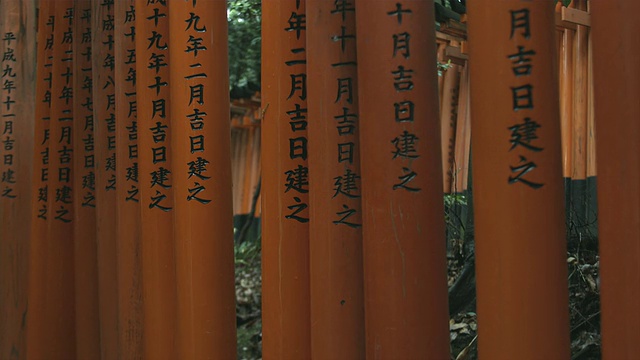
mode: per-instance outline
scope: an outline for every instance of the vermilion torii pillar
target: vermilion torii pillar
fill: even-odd
[[[640,312],[637,306],[637,300],[640,295],[640,271],[637,266],[640,250],[638,244],[640,240],[640,162],[639,158],[640,116],[640,69],[636,60],[640,57],[640,24],[632,17],[640,11],[640,2],[620,0],[616,1],[593,1],[592,8],[593,64],[594,68],[595,116],[597,131],[598,189],[600,269],[601,279],[602,347],[603,359],[634,359],[640,357],[640,334],[637,325],[640,321]],[[612,59],[615,63],[615,69],[611,69]]]
[[[2,1],[0,5],[0,13],[4,19],[0,21],[0,52],[3,56],[0,60],[2,71],[0,93],[0,162],[1,181],[0,188],[0,358],[25,357],[25,343],[26,333],[24,323],[24,315],[27,310],[28,300],[28,279],[29,239],[31,228],[31,199],[33,195],[31,184],[34,137],[34,117],[35,65],[36,7],[34,1]]]
[[[51,28],[46,23],[44,28],[53,30],[53,36],[44,42],[52,47],[51,71],[47,73],[43,82],[51,81],[51,90],[48,94],[51,106],[47,121],[50,125],[49,130],[45,135],[48,139],[48,149],[43,158],[48,167],[42,174],[48,189],[46,201],[38,204],[38,216],[46,216],[46,227],[43,238],[33,241],[32,246],[40,247],[32,253],[31,262],[40,261],[45,265],[41,268],[31,268],[37,272],[29,279],[34,282],[29,294],[29,317],[27,325],[28,337],[27,359],[49,358],[53,359],[76,358],[74,257],[73,210],[73,141],[72,137],[73,121],[73,81],[72,50],[74,22],[74,2],[70,0],[55,1],[53,14],[55,18],[48,18],[47,22],[51,21]],[[43,289],[36,290],[36,285]]]
[[[115,63],[114,78],[119,90],[115,92],[116,137],[116,228],[118,303],[118,348],[122,359],[139,359],[143,357],[142,348],[143,325],[142,310],[142,266],[140,250],[140,207],[138,153],[138,132],[136,87],[135,10],[135,0],[115,0],[114,17],[115,24],[114,33],[114,58]]]
[[[262,161],[262,214],[263,218],[262,245],[262,276],[263,356],[265,360],[288,359],[310,359],[309,236],[309,170],[307,164],[307,136],[306,123],[307,112],[306,65],[306,21],[304,0],[265,0],[262,4]]]
[[[171,152],[169,69],[169,13],[165,1],[136,0],[136,80],[138,127],[139,187],[139,198],[141,209],[141,235],[143,304],[144,314],[144,357],[152,359],[176,359],[175,346],[176,305],[175,270],[174,218],[173,189],[174,185]]]
[[[366,331],[366,356],[372,359],[449,359],[449,346],[445,242],[443,214],[442,169],[436,63],[434,1],[378,1],[356,0],[359,100],[362,185],[364,276]]]
[[[48,240],[46,235],[48,210],[47,205],[49,169],[49,138],[51,81],[45,79],[51,79],[53,58],[53,31],[55,23],[55,2],[51,0],[40,0],[37,38],[35,111],[33,165],[31,201],[31,231],[29,255],[28,307],[26,337],[26,359],[40,359],[48,353],[46,338],[49,327],[45,326],[47,303],[47,290],[46,286],[47,274],[47,248]]]
[[[311,330],[312,358],[323,359],[361,359],[365,358],[362,250],[362,218],[360,202],[360,155],[359,150],[355,8],[352,2],[337,2],[321,0],[307,0],[307,39],[308,121],[304,118],[290,120],[291,126],[308,126],[309,140],[309,164],[313,178],[309,185],[310,217],[309,227],[310,251],[311,312]]]
[[[479,329],[479,356],[488,359],[569,359],[568,299],[565,233],[557,74],[556,70],[554,5],[552,1],[505,0],[494,2],[469,2],[469,13],[472,137],[476,249],[477,305]]]
[[[74,179],[77,189],[73,194],[74,200],[74,254],[75,258],[76,310],[77,358],[82,359],[91,359],[100,358],[100,326],[99,309],[100,301],[98,287],[97,231],[96,227],[95,156],[93,102],[93,91],[92,87],[93,77],[91,56],[92,52],[91,0],[76,0],[74,14],[75,18],[74,27],[75,37],[73,47],[73,71],[75,75],[73,79],[74,95],[73,101],[74,127],[73,139],[74,143]]]
[[[102,359],[116,359],[118,355],[118,296],[117,273],[116,233],[116,135],[115,96],[117,85],[114,79],[115,60],[114,55],[114,1],[92,1],[92,39],[93,99],[93,116],[95,131],[95,177],[96,213],[98,264],[98,276],[100,303],[100,334]]]
[[[171,14],[170,20],[171,98],[171,116],[173,176],[176,239],[177,331],[176,341],[177,358],[198,359],[212,357],[222,359],[236,359],[236,328],[234,278],[233,219],[231,174],[228,70],[226,2],[221,0],[211,1],[177,1],[168,3]]]

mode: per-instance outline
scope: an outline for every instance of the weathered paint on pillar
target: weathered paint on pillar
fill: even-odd
[[[0,139],[1,145],[0,172],[2,172],[0,188],[0,233],[0,324],[0,358],[7,359],[14,357],[25,358],[25,339],[26,333],[24,319],[27,309],[29,241],[31,220],[30,214],[32,193],[31,186],[33,151],[35,72],[35,2],[30,0],[0,2],[0,13],[4,18],[0,34],[2,61],[0,100]]]
[[[263,356],[266,360],[283,359],[310,359],[309,232],[309,218],[307,150],[307,130],[289,123],[290,116],[304,117],[307,108],[306,69],[305,63],[307,58],[305,37],[307,25],[304,0],[265,0],[262,4],[262,129],[262,153],[264,165],[262,175],[262,272]]]
[[[309,164],[313,177],[309,185],[310,219],[309,225],[310,253],[311,321],[311,357],[315,359],[361,359],[365,358],[362,252],[362,218],[360,202],[360,155],[359,151],[355,7],[351,1],[346,3],[318,0],[308,0],[306,9],[308,22],[307,38],[308,113],[292,113],[280,120],[292,127],[308,127],[309,143]]]
[[[596,143],[595,115],[594,104],[594,98],[593,73],[593,60],[592,31],[589,29],[588,53],[587,90],[587,95],[586,99],[587,103],[587,148],[586,152],[587,154],[586,175],[588,179],[597,176]]]
[[[116,243],[118,258],[117,266],[118,298],[118,345],[120,359],[139,359],[143,357],[142,275],[140,232],[140,209],[138,154],[138,133],[136,88],[135,9],[135,0],[119,0],[115,2],[114,15],[115,22],[114,35],[114,54],[115,60],[114,79],[119,89],[115,93],[117,123],[116,128],[116,201]]]
[[[591,14],[592,19],[595,113],[597,133],[598,184],[600,273],[601,279],[601,313],[602,359],[634,359],[640,357],[640,332],[637,325],[640,321],[640,313],[636,301],[640,295],[640,271],[637,265],[640,254],[640,188],[639,184],[640,172],[640,145],[638,141],[640,134],[640,101],[640,69],[636,60],[640,57],[640,23],[633,17],[640,12],[640,2],[621,0],[608,2],[594,1]],[[615,69],[610,68],[615,58]]]
[[[171,115],[173,178],[175,204],[176,261],[177,307],[176,346],[178,359],[236,359],[236,328],[234,278],[233,221],[230,144],[230,108],[228,74],[226,2],[222,0],[206,1],[170,2],[170,57],[173,67],[171,73]]]
[[[73,141],[72,137],[73,121],[73,95],[72,91],[73,81],[72,50],[74,14],[74,4],[72,0],[62,0],[55,3],[55,27],[53,33],[53,54],[51,80],[52,84],[48,159],[49,165],[48,182],[46,243],[40,245],[45,247],[46,255],[43,260],[45,264],[44,277],[40,286],[45,286],[45,302],[42,322],[33,325],[40,328],[41,333],[37,340],[41,353],[27,351],[29,357],[58,359],[75,357],[76,349],[75,314],[74,252],[73,221]]]
[[[496,2],[469,2],[469,13],[472,134],[477,290],[477,306],[479,329],[479,356],[488,359],[569,359],[568,296],[563,191],[558,94],[558,80],[556,71],[554,5],[552,1],[509,0]]]
[[[445,193],[451,193],[460,192],[461,190],[455,188],[455,174],[456,170],[455,153],[455,143],[459,140],[456,136],[458,99],[460,86],[460,76],[459,65],[452,64],[447,70],[443,71],[442,98],[440,105],[441,137],[443,185],[443,189]]]
[[[454,187],[455,192],[463,192],[468,189],[470,149],[471,130],[469,100],[470,102],[469,85],[469,69],[468,62],[461,68],[460,81],[460,86],[458,94],[457,111],[456,109],[457,123],[455,149],[455,162]]]
[[[93,77],[91,59],[92,50],[91,35],[91,0],[76,0],[74,13],[75,19],[74,26],[75,40],[73,46],[73,71],[75,75],[73,79],[74,96],[73,100],[74,128],[73,138],[74,146],[74,183],[77,189],[73,194],[74,202],[74,243],[76,296],[76,323],[77,345],[76,354],[79,359],[100,359],[100,332],[97,255],[96,228],[95,160],[94,125],[92,87]]]
[[[136,0],[136,80],[138,119],[138,143],[141,219],[142,278],[144,323],[145,333],[144,340],[144,357],[152,359],[172,359],[176,357],[175,348],[176,304],[173,188],[174,184],[171,156],[171,147],[169,73],[169,12],[164,1]]]
[[[47,354],[48,346],[47,342],[42,340],[46,339],[48,327],[44,326],[47,306],[47,292],[46,283],[47,269],[46,265],[48,240],[46,231],[48,211],[47,198],[50,193],[48,189],[49,169],[49,141],[51,93],[51,82],[53,58],[53,33],[55,22],[55,2],[51,0],[40,0],[37,38],[35,110],[33,166],[30,215],[31,221],[31,231],[29,255],[28,308],[26,319],[26,359],[40,359]]]
[[[588,97],[588,38],[589,28],[582,25],[577,25],[574,39],[573,58],[573,86],[572,107],[573,111],[572,126],[572,147],[573,152],[572,156],[573,166],[571,179],[575,180],[585,180],[587,176],[587,140],[588,136],[587,127]],[[586,0],[574,0],[575,5],[578,10],[586,10]]]
[[[360,1],[356,2],[359,89],[362,186],[364,274],[365,284],[366,356],[372,359],[449,359],[449,346],[445,241],[443,213],[443,183],[437,82],[434,7],[433,1]]]
[[[563,164],[563,177],[568,178],[572,178],[573,160],[573,147],[572,145],[573,131],[573,57],[574,51],[573,46],[575,31],[570,29],[563,29],[561,48],[559,56],[560,62],[560,73],[563,74],[560,78],[560,99],[562,148]]]
[[[95,178],[98,267],[98,277],[100,301],[100,326],[101,356],[102,360],[116,359],[118,355],[118,305],[116,223],[116,138],[115,94],[117,85],[114,78],[115,59],[114,54],[114,2],[108,1],[92,1],[92,66],[94,70],[93,83],[93,109],[95,128]]]

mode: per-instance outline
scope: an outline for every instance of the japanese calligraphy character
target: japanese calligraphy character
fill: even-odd
[[[198,152],[202,152],[206,149],[204,147],[205,142],[205,138],[204,135],[198,135],[194,136],[189,136],[190,142],[190,150],[192,154]]]
[[[333,14],[340,13],[342,17],[342,22],[346,21],[346,13],[349,12],[355,12],[355,8],[352,3],[351,3],[347,0],[335,0],[334,3],[335,7],[332,11],[331,9],[331,14]]]
[[[307,157],[307,141],[306,137],[300,137],[296,138],[289,138],[289,153],[290,159],[301,158],[306,161]]]
[[[56,189],[56,202],[61,202],[67,204],[71,204],[72,200],[71,192],[71,188],[65,185],[60,188]]]
[[[347,219],[355,215],[356,215],[357,211],[354,209],[349,208],[346,204],[341,205],[343,206],[344,210],[338,212],[335,214],[342,217],[338,220],[332,222],[337,225],[342,224],[348,226],[352,228],[359,228],[363,225],[355,223],[349,222],[348,223]]]
[[[395,148],[396,149],[392,152],[393,156],[392,160],[393,159],[400,157],[407,159],[414,159],[420,156],[417,152],[416,143],[419,139],[415,134],[410,133],[405,129],[402,134],[398,136],[391,141]]]
[[[82,188],[85,189],[95,190],[95,183],[96,177],[95,179],[95,174],[92,170],[82,177]]]
[[[167,15],[159,12],[160,10],[158,7],[154,8],[153,9],[154,14],[146,18],[148,20],[153,20],[154,22],[154,26],[157,27],[159,22],[159,19],[162,18],[166,17]]]
[[[197,159],[188,163],[189,170],[188,171],[188,178],[194,176],[202,180],[210,179],[210,177],[202,174],[207,171],[207,166],[209,163],[209,161],[201,157],[197,157]]]
[[[161,44],[161,42],[163,35],[155,31],[152,31],[152,36],[146,39],[149,40],[149,44],[147,48],[147,49],[151,49],[153,47],[160,50],[166,50],[168,47],[167,43]]]
[[[139,192],[139,190],[135,185],[131,185],[131,187],[128,191],[127,189],[127,195],[125,199],[125,201],[130,201],[138,203],[139,202],[139,198],[137,197]]]
[[[526,109],[533,109],[533,93],[532,95],[533,85],[527,84],[522,86],[516,87],[511,87],[512,93],[513,106],[513,110],[516,111]]]
[[[6,186],[3,190],[0,196],[5,197],[11,199],[15,199],[17,196],[13,194],[14,189],[8,186]],[[46,205],[45,206],[46,208]]]
[[[510,10],[511,18],[511,26],[510,39],[512,39],[517,29],[522,29],[521,34],[524,38],[529,39],[530,37],[530,29],[529,10],[525,8],[520,10]]]
[[[514,74],[517,76],[530,75],[532,67],[531,63],[532,59],[530,56],[536,55],[536,52],[532,50],[525,51],[523,46],[518,46],[518,53],[506,56],[511,60],[514,65],[512,69]]]
[[[337,97],[334,103],[338,103],[341,99],[343,94],[347,95],[346,101],[350,104],[354,103],[353,102],[353,86],[352,81],[353,82],[351,77],[337,79],[338,85]]]
[[[413,171],[409,168],[403,166],[403,175],[401,175],[397,178],[401,181],[399,184],[394,184],[392,188],[394,190],[400,189],[404,189],[410,192],[419,192],[422,188],[416,188],[408,186],[407,184],[412,181],[416,178],[418,174]]]
[[[510,168],[512,173],[518,173],[514,176],[508,178],[508,183],[513,184],[517,182],[520,182],[534,189],[538,189],[545,185],[541,183],[536,183],[528,180],[524,178],[524,175],[535,169],[537,166],[534,162],[530,161],[524,156],[520,156],[520,166],[510,166]]]
[[[112,174],[110,178],[108,179],[107,180],[107,185],[105,186],[105,190],[108,191],[115,191],[116,189],[116,179],[115,174]]]
[[[306,29],[306,18],[305,14],[298,14],[293,11],[288,21],[289,26],[283,30],[288,31],[296,31],[296,39],[300,39],[301,32]]]
[[[171,207],[161,205],[161,201],[162,203],[167,197],[167,196],[159,191],[156,191],[156,195],[151,197],[151,202],[149,205],[149,209],[157,208],[161,210],[167,212],[169,211],[173,208]]]
[[[349,164],[353,164],[355,145],[353,142],[348,142],[346,143],[339,143],[338,146],[338,163],[345,162],[345,161],[349,163]]]
[[[185,50],[185,53],[193,53],[194,57],[197,57],[199,51],[203,51],[207,50],[207,47],[202,44],[203,39],[198,37],[198,38],[195,37],[189,34],[189,38],[187,42],[187,46]]]
[[[393,57],[395,58],[398,52],[406,59],[410,57],[410,41],[411,35],[406,32],[401,33],[392,35],[393,41]]]
[[[349,40],[355,40],[356,36],[352,34],[347,34],[345,26],[341,26],[341,34],[337,35],[335,35],[331,37],[332,41],[336,42],[340,41],[341,45],[341,51],[344,53],[346,49],[346,41]]]
[[[308,177],[308,168],[299,164],[296,169],[286,171],[284,174],[287,176],[285,187],[285,193],[290,190],[294,190],[300,193],[308,193],[308,184],[309,186]]]
[[[205,187],[200,184],[201,183],[195,182],[194,183],[194,187],[188,189],[189,193],[187,197],[187,201],[191,201],[194,200],[205,205],[211,202],[211,200],[199,198],[197,195],[201,192],[205,190]]]
[[[166,129],[169,127],[160,122],[156,122],[155,126],[148,129],[151,130],[154,143],[164,142],[166,139],[167,134],[166,133]]]
[[[194,108],[192,113],[186,116],[190,121],[190,125],[192,130],[202,130],[204,127],[204,118],[207,114],[206,113],[201,111],[197,108]]]
[[[532,140],[538,139],[536,132],[541,125],[527,117],[524,119],[524,123],[514,125],[508,128],[511,132],[511,137],[510,141],[512,145],[510,151],[518,146],[522,146],[528,149],[537,152],[544,150],[542,148],[531,145]]]
[[[353,135],[355,131],[355,123],[358,118],[357,114],[349,112],[349,108],[343,107],[343,113],[340,115],[334,117],[334,119],[338,121],[337,129],[340,136]]]
[[[83,207],[87,207],[94,208],[96,207],[95,202],[95,196],[93,192],[89,192],[88,190],[83,197],[81,205]]]
[[[192,12],[190,12],[189,17],[185,22],[187,23],[187,26],[185,30],[186,31],[190,29],[193,26],[194,31],[199,32],[206,32],[206,26],[202,27],[198,27],[198,24],[200,20],[200,16]]]
[[[62,206],[61,206],[59,210],[56,210],[56,215],[53,219],[58,220],[64,223],[69,223],[73,220],[68,217],[69,215],[69,210],[68,210]]]
[[[411,101],[403,101],[398,103],[394,103],[395,113],[395,122],[414,122],[414,103]]]
[[[300,104],[295,103],[295,110],[286,111],[286,114],[290,116],[290,125],[293,132],[306,130],[307,126],[307,122],[306,118],[307,108],[301,108]]]
[[[296,203],[296,204],[288,206],[288,209],[294,211],[290,214],[285,216],[286,219],[290,219],[295,220],[301,223],[306,223],[310,220],[309,219],[301,216],[302,215],[297,215],[299,214],[308,208],[307,204],[302,202],[300,198],[296,197],[293,197],[293,199]]]
[[[306,64],[306,58],[303,57],[299,59],[298,59],[289,60],[284,63],[288,66],[291,66],[303,64]],[[306,50],[305,48],[294,48],[290,50],[292,54],[296,55],[297,57],[297,54],[304,54]]]
[[[306,84],[306,74],[302,73],[303,74],[290,74],[291,82],[291,88],[290,93],[287,98],[287,100],[291,98],[296,92],[300,92],[299,98],[302,100],[306,100],[306,93],[307,89]]]
[[[197,84],[193,86],[189,85],[190,91],[189,105],[191,105],[195,99],[198,104],[203,105],[204,103],[204,85],[202,84]]]
[[[402,24],[402,20],[403,14],[410,14],[413,12],[409,9],[402,9],[402,5],[400,2],[396,3],[396,9],[391,11],[387,12],[388,15],[397,17],[398,24]]]
[[[361,177],[347,168],[344,175],[341,175],[334,178],[335,182],[335,188],[333,189],[335,192],[332,198],[334,198],[340,194],[350,198],[359,198],[360,196],[358,193],[359,189],[358,188],[357,182]]]
[[[399,65],[397,70],[390,72],[394,77],[394,88],[399,92],[408,91],[413,89],[414,83],[411,81],[413,70],[405,70],[405,66]]]

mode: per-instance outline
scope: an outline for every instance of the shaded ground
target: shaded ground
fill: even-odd
[[[574,238],[570,243],[567,259],[569,279],[572,360],[590,360],[600,359],[599,277],[598,272],[599,266],[596,241],[584,241]],[[463,255],[463,244],[459,241],[453,241],[449,256],[449,270],[450,304],[453,310],[450,321],[450,329],[452,360],[468,360],[477,359],[477,331],[478,327],[475,310],[475,275],[473,269],[473,254]],[[260,251],[259,242],[247,242],[236,248],[236,283],[238,342],[238,359],[252,360],[261,358],[261,327],[260,314],[261,290]]]
[[[596,241],[582,241],[575,239],[570,242],[567,260],[569,278],[571,348],[572,360],[601,360],[600,323],[599,276],[598,277],[599,265]],[[457,308],[451,315],[450,324],[450,330],[452,358],[456,360],[470,360],[477,359],[477,330],[478,326],[475,310],[475,280],[472,268],[473,264],[473,256],[468,256],[465,260],[459,261],[456,256],[450,256],[449,267],[450,305]]]

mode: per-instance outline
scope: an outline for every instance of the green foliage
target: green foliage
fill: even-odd
[[[444,75],[444,71],[445,73],[451,66],[451,60],[449,60],[445,63],[437,62],[437,68],[438,76],[440,77]]]
[[[450,208],[448,207],[461,206],[467,206],[467,198],[465,195],[461,194],[446,194],[445,193],[444,198],[445,207]]]
[[[235,98],[248,97],[260,89],[261,43],[261,0],[229,0],[227,4],[227,13],[229,33],[229,55],[230,85],[231,97]]]
[[[238,359],[243,360],[252,360],[261,358],[262,333],[261,312],[261,239],[259,236],[235,245],[235,256],[236,278],[235,284],[236,296],[237,342],[237,349]]]

